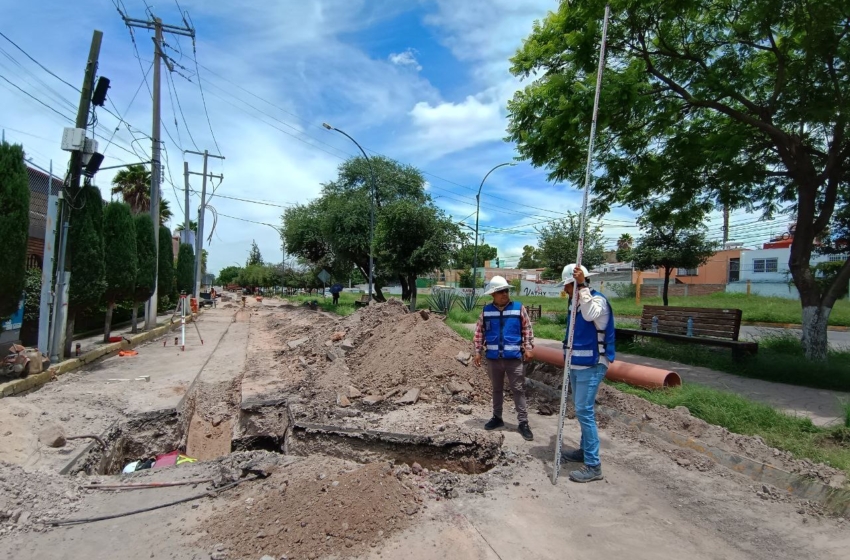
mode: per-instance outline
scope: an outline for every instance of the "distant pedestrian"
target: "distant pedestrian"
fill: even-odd
[[[534,440],[528,421],[527,405],[524,388],[525,379],[523,363],[533,360],[533,346],[534,338],[532,324],[526,309],[521,303],[511,301],[509,293],[510,286],[503,276],[494,276],[485,295],[492,295],[493,302],[486,305],[476,325],[473,342],[475,348],[474,365],[481,367],[482,354],[486,355],[488,371],[492,383],[493,417],[484,426],[486,430],[493,430],[505,426],[502,418],[504,394],[504,380],[506,375],[517,412],[518,431],[526,441]]]
[[[571,363],[569,367],[570,385],[572,389],[576,416],[581,428],[580,449],[562,452],[561,462],[584,462],[583,468],[568,473],[571,481],[578,482],[588,482],[602,479],[598,434],[595,415],[595,401],[598,389],[607,372],[609,365],[615,360],[615,333],[613,312],[605,296],[589,287],[587,279],[589,273],[585,267],[569,264],[562,270],[562,282],[572,305],[578,302]],[[567,341],[565,336],[564,347],[566,356]],[[570,316],[568,312],[567,323]]]
[[[331,286],[330,290],[333,299],[332,302],[333,305],[338,305],[340,293],[343,291],[343,287],[340,283],[336,283]]]

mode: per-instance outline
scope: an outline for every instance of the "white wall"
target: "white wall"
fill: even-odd
[[[789,274],[788,263],[790,256],[790,248],[779,248],[775,249],[760,249],[741,252],[740,271],[740,279],[743,283],[750,279],[753,283],[760,282],[765,282],[778,283],[787,282],[790,278]],[[776,272],[754,272],[754,260],[760,260],[762,259],[777,259],[777,265]]]
[[[768,297],[778,297],[790,299],[799,299],[799,293],[795,286],[786,282],[752,282],[750,294]],[[747,289],[747,282],[727,283],[726,293],[746,293]]]

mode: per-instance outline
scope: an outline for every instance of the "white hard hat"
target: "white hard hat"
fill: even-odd
[[[572,263],[565,266],[562,271],[562,281],[557,285],[562,286],[574,282],[574,273],[576,266],[574,263]],[[594,273],[590,273],[583,265],[580,268],[584,274],[585,278],[587,278],[594,275]]]
[[[490,295],[496,292],[511,288],[510,285],[504,277],[500,276],[494,276],[488,285],[484,295]]]

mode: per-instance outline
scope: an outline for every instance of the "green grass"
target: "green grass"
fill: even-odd
[[[688,307],[729,308],[742,309],[742,321],[753,322],[801,324],[801,306],[799,300],[794,300],[774,297],[750,296],[743,294],[718,293],[706,296],[682,297],[670,297],[670,306]],[[610,300],[615,315],[628,316],[640,316],[642,305],[663,305],[661,298],[642,298],[641,305],[636,305],[634,299],[614,298]],[[845,299],[837,302],[830,316],[829,324],[837,326],[850,326],[850,301]]]
[[[687,344],[676,344],[654,339],[637,339],[631,343],[617,345],[617,351],[636,354],[696,366],[700,366],[741,376],[822,389],[850,392],[850,350],[830,350],[828,363],[815,365],[803,356],[800,340],[791,333],[764,337],[760,340],[758,354],[740,361],[733,360],[730,350]]]
[[[738,395],[712,389],[694,384],[689,384],[661,391],[651,391],[632,387],[622,383],[611,383],[621,391],[638,396],[656,404],[671,408],[678,406],[686,406],[693,415],[711,424],[718,425],[738,434],[761,437],[767,445],[790,452],[797,458],[806,458],[816,462],[822,462],[850,474],[850,432],[847,427],[819,428],[808,419],[789,416],[766,405],[749,400]]]

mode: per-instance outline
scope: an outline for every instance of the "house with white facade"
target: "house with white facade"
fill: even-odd
[[[749,283],[749,292],[756,295],[781,297],[793,299],[799,299],[799,294],[792,281],[789,265],[790,255],[790,242],[789,246],[773,247],[758,249],[741,252],[739,281],[728,283],[726,291],[732,293],[747,293]],[[844,262],[849,255],[819,255],[815,253],[810,260],[812,266],[822,262],[835,261]]]

